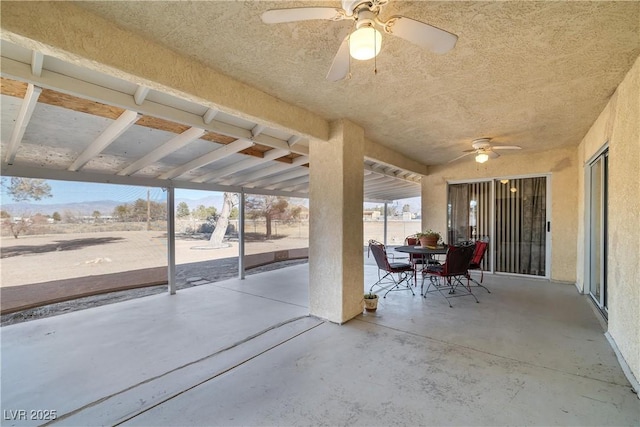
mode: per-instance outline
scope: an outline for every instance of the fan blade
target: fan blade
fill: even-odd
[[[472,150],[472,151],[457,157],[449,161],[448,163],[450,163],[454,162],[471,154],[474,154],[472,153],[476,151],[474,150]]]
[[[500,157],[500,155],[492,150],[488,150],[484,152],[492,159],[496,159],[496,158]]]
[[[442,54],[454,48],[458,38],[456,35],[422,22],[401,16],[394,16],[385,23],[385,30],[391,34],[400,37],[421,47]]]
[[[492,146],[491,148],[494,150],[498,149],[498,150],[502,149],[503,150],[518,150],[522,148],[518,146]]]
[[[337,81],[342,80],[348,76],[349,70],[350,61],[349,48],[349,35],[343,41],[338,50],[334,58],[330,69],[326,77],[327,80],[332,81]]]
[[[331,20],[336,21],[345,19],[345,11],[339,8],[329,7],[303,7],[301,8],[274,9],[264,12],[261,16],[263,22],[267,24],[274,24],[300,21],[311,20]]]

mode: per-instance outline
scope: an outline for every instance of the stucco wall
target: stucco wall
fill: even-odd
[[[429,174],[422,179],[422,198],[423,228],[429,228],[446,233],[446,206],[447,200],[446,185],[448,181],[473,180],[482,178],[503,177],[537,174],[549,174],[551,185],[551,280],[576,282],[576,257],[578,185],[577,175],[578,173],[577,152],[575,148],[568,148],[525,154],[507,152],[497,159],[493,159],[482,165],[475,163],[472,156],[445,166],[429,167]]]
[[[608,253],[607,265],[608,307],[608,331],[636,378],[640,378],[640,204],[640,56],[578,147],[580,167],[579,188],[585,193],[585,177],[584,164],[590,160],[605,143],[609,142]],[[577,241],[579,257],[577,268],[578,285],[582,290],[585,285],[585,259],[586,241],[584,236]],[[579,230],[585,231],[585,194],[580,194]]]

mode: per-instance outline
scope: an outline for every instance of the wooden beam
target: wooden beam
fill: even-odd
[[[281,190],[285,188],[297,186],[309,182],[310,178],[307,170],[307,173],[295,178],[289,179],[264,187],[265,188],[271,190],[277,190],[275,189]]]
[[[214,132],[237,139],[241,138],[252,139],[251,131],[228,123],[213,120],[208,124],[204,124],[202,116],[175,108],[170,106],[148,101],[139,106],[135,104],[131,95],[84,81],[49,70],[40,77],[33,76],[28,65],[8,58],[2,57],[2,75],[8,77],[25,81],[35,84],[41,87],[55,90],[94,101],[101,102],[139,112],[144,115],[160,118],[191,127],[202,127],[206,130]],[[284,148],[302,154],[308,154],[308,148],[303,146],[289,147],[285,141],[262,134],[255,138],[256,143],[274,148]]]
[[[32,53],[31,67],[31,71],[34,76],[40,77],[43,69],[43,66],[44,56],[41,52],[33,50]]]
[[[4,161],[9,164],[13,164],[18,149],[30,120],[37,104],[38,97],[40,96],[42,89],[31,84],[29,84],[18,114],[7,149],[7,154]]]
[[[205,155],[195,159],[177,168],[175,168],[159,176],[158,179],[171,179],[182,175],[192,170],[194,170],[236,153],[252,145],[254,141],[239,139],[234,142],[217,149]]]
[[[308,163],[309,159],[305,156],[301,156],[293,161],[291,164],[275,164],[254,172],[247,175],[235,177],[231,179],[223,180],[224,184],[251,182],[261,178],[276,174],[293,167],[297,166],[301,166]]]
[[[216,109],[210,108],[209,107],[203,116],[203,120],[205,124],[210,124],[218,113],[219,111]]]
[[[285,173],[273,175],[269,176],[258,181],[243,183],[243,186],[248,187],[256,187],[272,189],[274,188],[269,188],[274,184],[278,183],[309,174],[309,169],[305,168],[296,168],[293,170],[291,170]]]
[[[205,132],[203,129],[191,128],[176,136],[161,146],[146,155],[120,171],[118,174],[122,176],[131,175],[147,166],[176,151],[190,143],[200,138]]]
[[[245,159],[241,161],[227,166],[223,168],[200,176],[190,181],[200,183],[205,182],[209,182],[216,179],[224,177],[237,172],[251,168],[265,162],[271,161],[283,156],[287,155],[288,151],[280,149],[272,149],[266,153],[262,158],[254,157]]]
[[[88,146],[85,150],[72,164],[68,169],[70,171],[77,171],[83,167],[90,160],[101,152],[138,120],[139,116],[135,111],[127,110],[106,129],[102,133],[99,137]]]
[[[139,85],[136,90],[133,96],[134,100],[134,102],[138,105],[142,105],[142,104],[145,100],[150,90],[149,88],[141,85]]]

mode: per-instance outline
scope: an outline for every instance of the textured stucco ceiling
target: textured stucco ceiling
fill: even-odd
[[[340,42],[349,31],[349,22],[313,21],[289,24],[267,25],[260,21],[261,12],[273,8],[315,5],[341,6],[339,2],[246,2],[242,1],[166,2],[85,2],[77,4],[127,30],[141,35],[283,100],[314,112],[328,119],[347,118],[363,127],[368,138],[426,164],[444,163],[458,156],[474,138],[491,137],[496,144],[521,145],[526,153],[578,144],[640,52],[640,2],[408,2],[391,0],[380,15],[383,19],[393,15],[402,15],[423,21],[457,34],[459,38],[456,48],[445,55],[432,54],[396,37],[384,36],[381,54],[377,58],[377,76],[373,72],[373,62],[352,63],[353,79],[335,83],[326,81],[325,76]]]

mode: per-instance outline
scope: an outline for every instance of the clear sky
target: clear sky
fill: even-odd
[[[45,180],[50,185],[52,197],[37,201],[29,201],[29,203],[38,205],[57,204],[111,200],[123,203],[134,201],[139,198],[146,199],[147,195],[147,189],[150,189],[150,196],[153,201],[166,200],[166,193],[161,188],[92,183]],[[214,196],[221,197],[222,193],[197,190],[176,189],[176,199],[198,200]],[[413,212],[420,211],[420,197],[408,199],[398,200],[393,204],[398,211],[402,211],[402,206],[406,203],[410,204]],[[3,186],[1,204],[15,203],[6,193]],[[380,203],[365,203],[365,209],[383,205]]]
[[[147,189],[150,189],[150,196],[152,200],[166,200],[166,193],[160,188],[131,186],[108,184],[46,180],[51,188],[51,193],[53,197],[43,199],[39,201],[30,201],[30,203],[41,205],[110,200],[125,202],[133,201],[139,198],[147,199]],[[176,190],[176,198],[190,199],[197,200],[210,196],[213,192],[200,191],[196,190],[181,190]],[[2,204],[15,203],[6,193],[4,187],[2,189]]]

